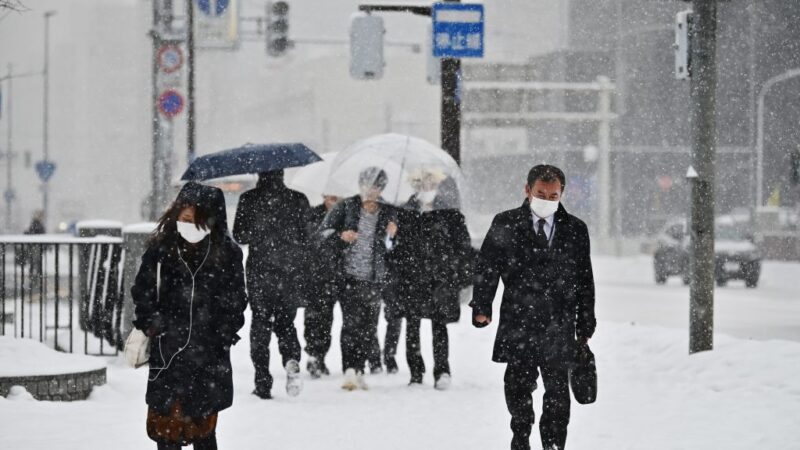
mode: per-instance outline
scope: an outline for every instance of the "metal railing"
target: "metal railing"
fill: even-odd
[[[21,338],[37,339],[59,350],[72,353],[82,343],[84,355],[117,355],[124,342],[120,330],[124,292],[122,264],[124,254],[122,238],[103,236],[84,238],[55,235],[29,235],[13,236],[0,236],[0,265],[3,269],[0,275],[0,334]]]

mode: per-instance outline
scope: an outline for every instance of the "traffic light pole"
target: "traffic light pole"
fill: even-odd
[[[714,242],[715,189],[716,126],[715,115],[715,97],[717,81],[716,50],[717,0],[694,0],[694,27],[691,39],[692,63],[691,90],[692,166],[698,176],[692,177],[691,196],[691,219],[690,223],[691,239],[690,266],[691,270],[690,289],[690,353],[711,350],[713,346],[713,328],[715,265]]]
[[[186,4],[187,12],[187,77],[187,165],[191,164],[195,158],[195,139],[196,135],[195,124],[195,69],[194,18],[194,0],[187,0]]]
[[[460,165],[461,161],[460,152],[461,113],[460,92],[460,72],[461,63],[459,58],[442,58],[441,63],[441,102],[440,137],[442,149],[446,152]],[[387,12],[409,12],[413,14],[431,17],[433,8],[424,6],[396,5],[368,5],[359,5],[359,10],[366,12],[380,11]],[[457,3],[461,0],[444,0],[448,2]]]

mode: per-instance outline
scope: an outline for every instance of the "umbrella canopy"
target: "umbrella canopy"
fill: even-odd
[[[328,152],[320,155],[322,161],[313,163],[299,168],[287,170],[285,174],[286,183],[288,187],[303,193],[307,196],[312,204],[317,204],[322,201],[321,197],[326,194],[325,190],[332,164],[339,152]]]
[[[380,173],[369,168],[380,168],[386,175],[385,187],[382,194],[383,201],[398,206],[405,206],[411,196],[424,191],[437,191],[435,208],[460,208],[460,197],[464,195],[465,184],[461,170],[453,158],[440,148],[422,139],[406,135],[391,133],[373,136],[355,143],[339,154],[332,163],[331,172],[324,190],[327,194],[345,196],[359,194],[365,173]]]
[[[299,143],[255,144],[248,143],[241,147],[201,156],[195,159],[180,178],[184,180],[205,180],[233,175],[258,173],[306,165],[321,160],[319,156],[303,144]]]

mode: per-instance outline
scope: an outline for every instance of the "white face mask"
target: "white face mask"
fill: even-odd
[[[435,199],[437,194],[437,190],[431,190],[429,191],[423,191],[418,193],[417,196],[418,200],[423,204],[431,204],[434,200]]]
[[[210,234],[210,230],[204,228],[198,229],[194,223],[179,221],[177,223],[177,230],[181,237],[188,242],[193,244],[197,243],[201,241]]]
[[[560,201],[551,201],[533,197],[530,201],[530,207],[535,215],[541,218],[547,218],[553,215],[557,211]]]

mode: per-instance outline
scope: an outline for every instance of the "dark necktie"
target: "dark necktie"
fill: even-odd
[[[545,232],[545,228],[546,220],[544,219],[539,219],[537,223],[538,229],[536,235],[536,239],[538,244],[540,248],[548,248],[548,238]]]

